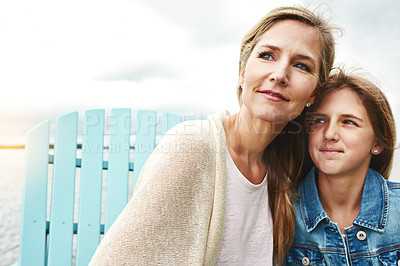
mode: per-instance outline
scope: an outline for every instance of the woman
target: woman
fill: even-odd
[[[275,9],[265,16],[244,38],[241,47],[239,70],[240,75],[238,92],[241,108],[237,114],[225,117],[220,114],[213,115],[204,121],[188,121],[172,129],[161,141],[148,160],[141,174],[132,199],[102,241],[92,260],[91,265],[120,265],[164,264],[177,265],[272,264],[274,254],[276,261],[282,262],[284,252],[288,249],[294,234],[294,215],[290,200],[291,194],[290,176],[297,176],[301,165],[302,153],[294,149],[300,134],[287,134],[299,129],[298,122],[288,122],[300,115],[304,108],[312,103],[314,90],[326,79],[333,64],[334,44],[331,27],[307,9],[289,7]],[[281,147],[281,143],[296,143],[291,148]],[[240,208],[249,212],[242,214]],[[258,230],[262,231],[261,238]]]
[[[398,220],[400,219],[400,184],[388,181],[395,144],[395,128],[393,116],[387,99],[377,86],[368,80],[358,75],[347,75],[341,71],[331,76],[316,99],[309,135],[309,154],[316,166],[309,173],[299,188],[299,201],[296,207],[296,227],[293,245],[287,255],[287,264],[320,265],[400,265],[400,228]]]

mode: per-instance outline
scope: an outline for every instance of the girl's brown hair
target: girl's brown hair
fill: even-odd
[[[337,69],[337,72],[331,75],[316,95],[315,103],[313,109],[316,110],[324,98],[329,94],[345,88],[349,88],[358,94],[366,110],[375,134],[376,139],[379,145],[382,145],[384,149],[380,154],[372,156],[369,167],[380,173],[385,179],[389,178],[393,160],[393,154],[396,144],[396,140],[395,123],[393,114],[387,98],[379,87],[360,73],[355,73],[355,72],[347,74],[341,69]],[[309,165],[305,171],[309,170],[311,163]]]
[[[289,250],[294,236],[295,218],[293,207],[291,202],[293,197],[294,184],[297,184],[301,176],[301,171],[304,158],[305,145],[304,140],[303,131],[304,117],[303,112],[301,115],[290,122],[284,129],[265,150],[265,154],[268,176],[269,203],[273,219],[274,251],[274,259],[276,263],[282,264],[285,252]],[[319,80],[316,89],[327,79],[333,64],[335,53],[334,45],[333,28],[323,19],[311,11],[305,8],[295,7],[281,7],[271,11],[254,26],[245,36],[242,41],[241,48],[239,66],[239,74],[245,66],[252,51],[261,35],[278,22],[287,19],[299,21],[315,28],[320,44],[320,59]],[[237,92],[240,105],[242,105],[242,88],[238,85]]]

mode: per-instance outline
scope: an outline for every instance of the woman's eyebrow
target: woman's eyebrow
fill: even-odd
[[[279,51],[282,49],[276,46],[267,44],[262,44],[264,45],[260,45],[260,47],[267,48],[268,48],[275,51],[279,50]]]
[[[317,61],[313,58],[309,56],[301,54],[298,54],[296,57],[302,60],[305,60],[310,61],[314,64],[317,65]]]
[[[295,56],[299,59],[305,60],[312,61],[313,64],[317,65],[317,61],[312,57],[304,54],[298,54]],[[258,47],[264,48],[268,48],[274,51],[280,51],[283,50],[279,47],[274,45],[267,44],[263,44]]]

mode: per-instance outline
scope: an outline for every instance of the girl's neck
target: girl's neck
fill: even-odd
[[[345,175],[328,175],[319,171],[319,174],[317,184],[319,197],[322,205],[332,221],[337,222],[342,233],[344,233],[344,228],[352,225],[354,220],[358,215],[360,210],[363,188],[365,179],[365,175],[359,174],[356,176],[351,174]]]

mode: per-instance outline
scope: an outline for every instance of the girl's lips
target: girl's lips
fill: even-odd
[[[285,98],[282,94],[272,91],[268,90],[263,90],[265,91],[258,91],[263,94],[264,94],[265,97],[271,100],[276,101],[289,101],[289,100]]]
[[[324,153],[330,154],[343,153],[343,151],[335,149],[321,149],[320,151]]]

